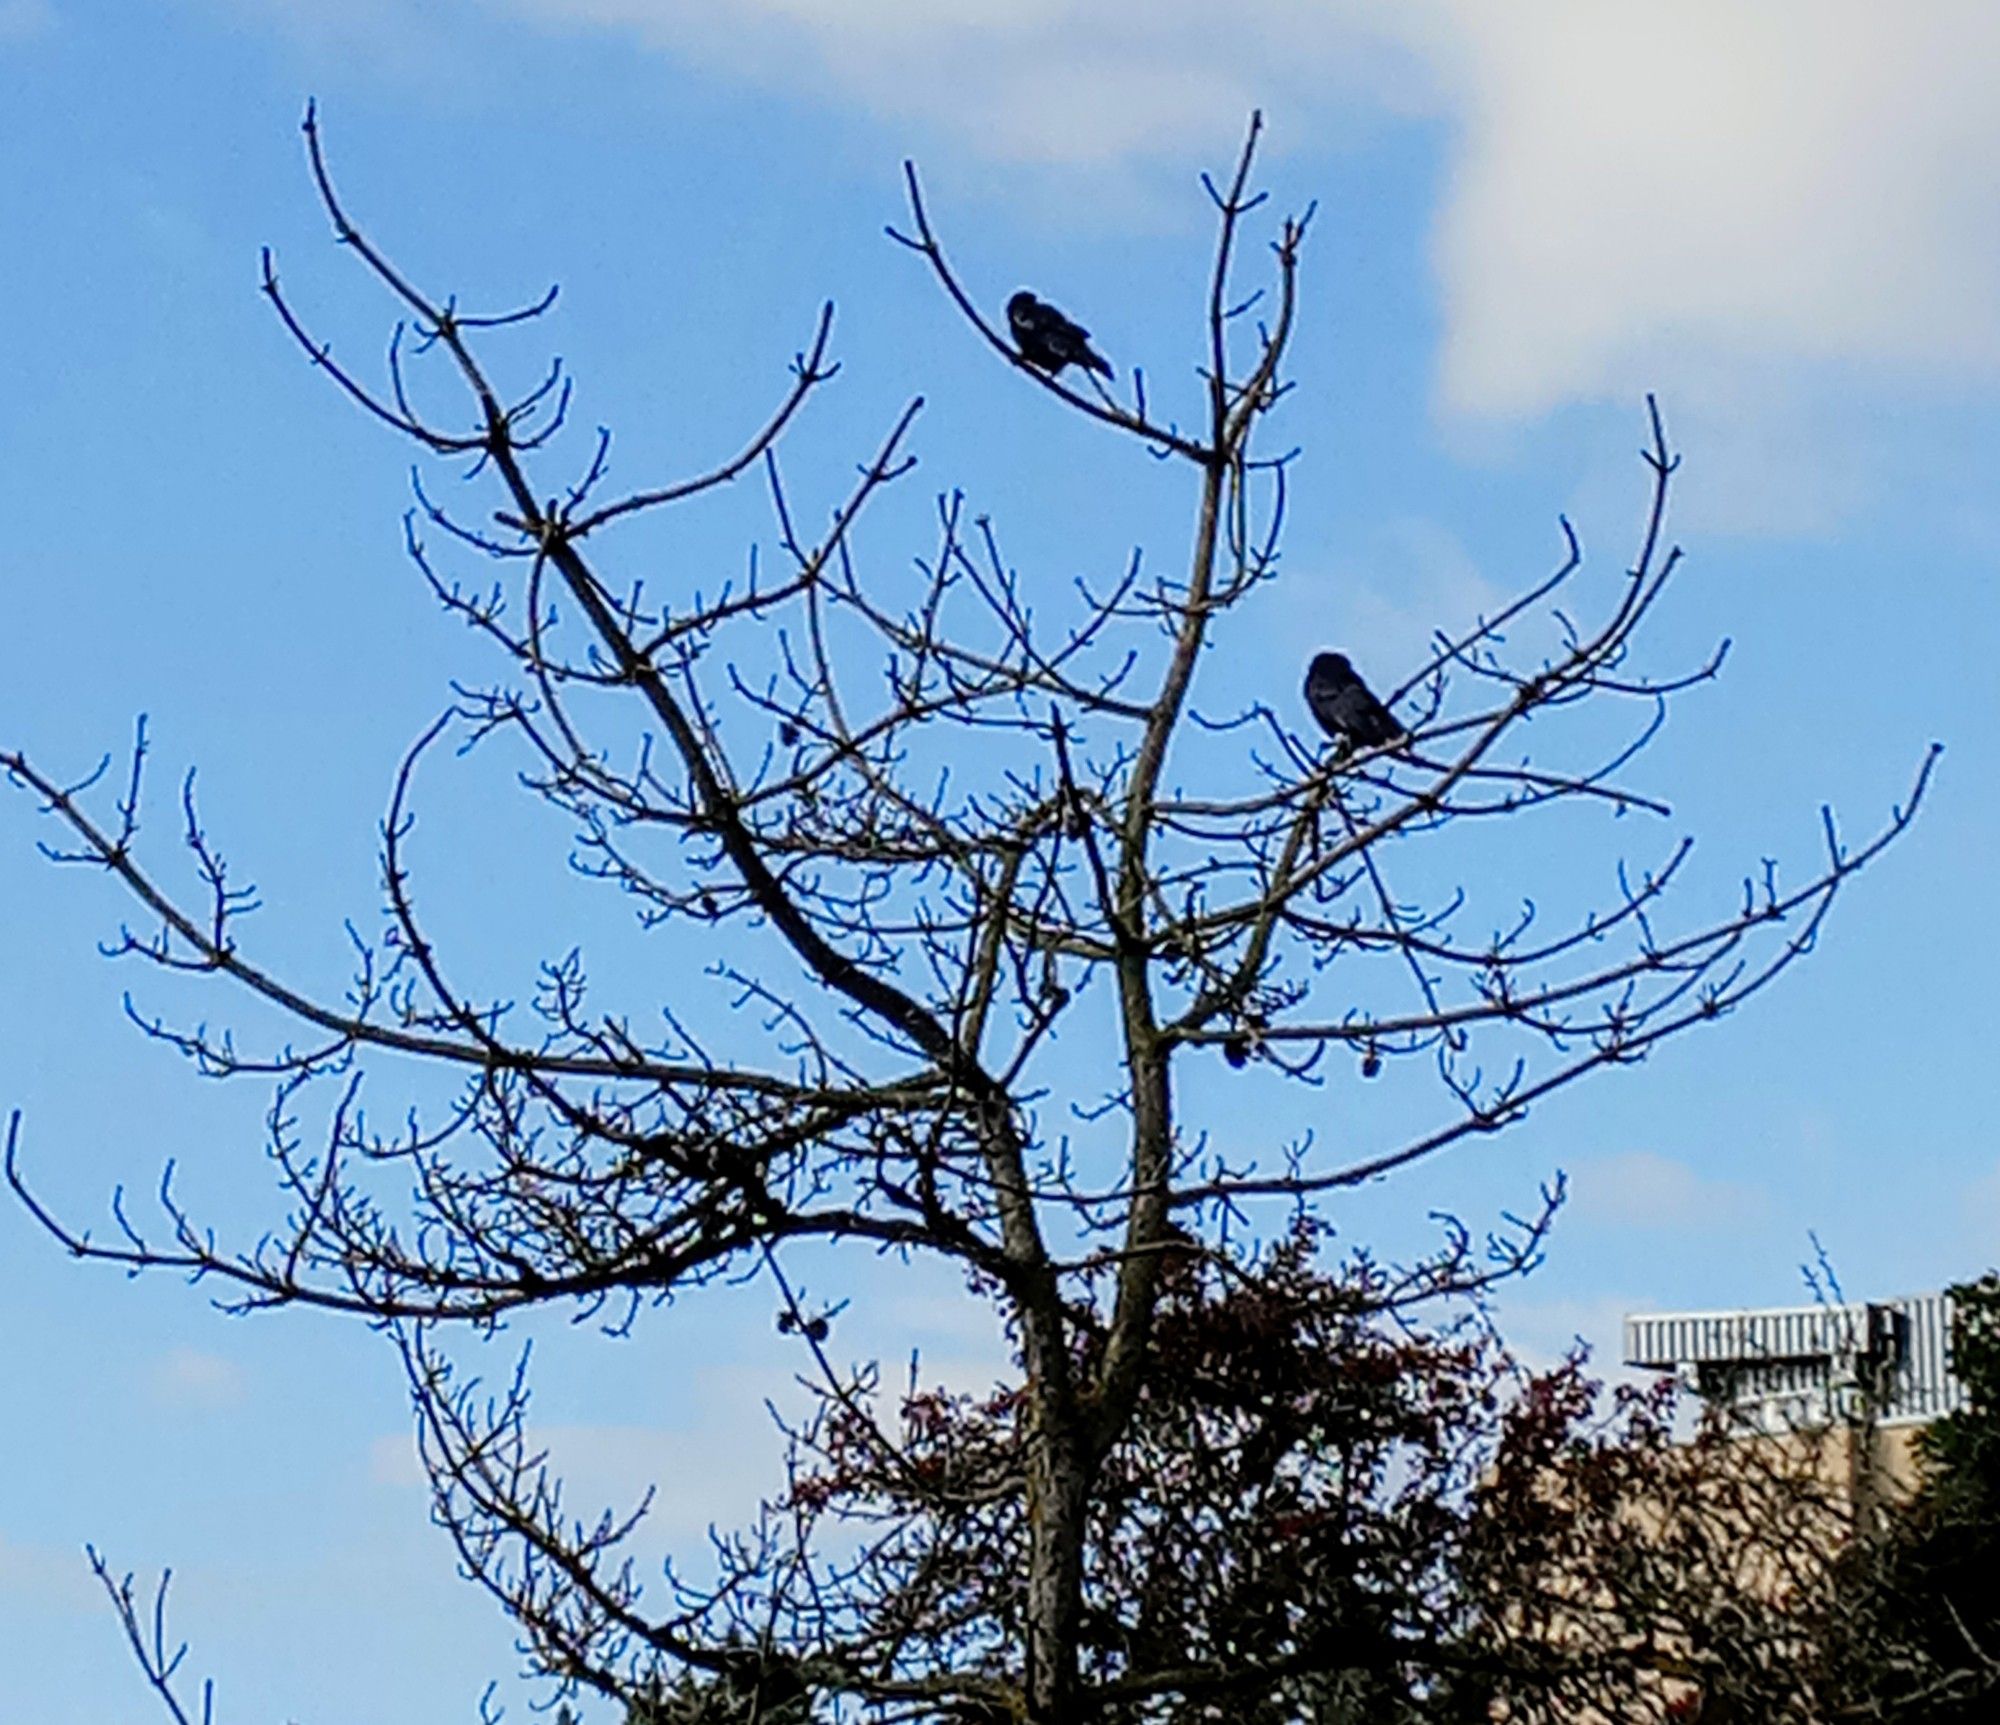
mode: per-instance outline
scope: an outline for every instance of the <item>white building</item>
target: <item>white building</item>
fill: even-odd
[[[1931,1293],[1877,1302],[1752,1310],[1630,1315],[1624,1322],[1624,1356],[1628,1365],[1678,1373],[1703,1396],[1734,1406],[1766,1431],[1788,1430],[1872,1411],[1878,1424],[1921,1424],[1965,1406],[1965,1390],[1950,1369],[1951,1303],[1947,1294]]]

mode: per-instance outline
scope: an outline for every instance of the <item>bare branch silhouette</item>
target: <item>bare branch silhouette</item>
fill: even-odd
[[[265,1144],[283,1214],[261,1240],[220,1240],[161,1177],[152,1222],[117,1201],[101,1239],[38,1196],[12,1129],[5,1175],[33,1217],[78,1258],[210,1279],[231,1307],[324,1306],[388,1328],[401,1348],[439,1523],[517,1625],[532,1670],[623,1702],[634,1720],[756,1718],[842,1696],[883,1720],[1200,1718],[1354,1672],[1469,1671],[1465,1623],[1438,1608],[1333,1632],[1258,1618],[1254,1656],[1225,1671],[1227,1627],[1163,1602],[1142,1558],[1195,1564],[1200,1542],[1170,1505],[1169,1459],[1269,1536],[1296,1467],[1341,1455],[1349,1535],[1394,1570],[1419,1521],[1472,1503],[1499,1416],[1451,1425],[1448,1395],[1511,1395],[1524,1374],[1409,1327],[1426,1304],[1478,1296],[1537,1261],[1560,1196],[1492,1239],[1451,1221],[1434,1257],[1313,1271],[1313,1200],[1522,1122],[1537,1103],[1746,1003],[1811,950],[1839,891],[1914,819],[1937,751],[1881,828],[1850,846],[1825,815],[1825,852],[1796,877],[1765,864],[1724,904],[1688,910],[1685,836],[1619,845],[1667,806],[1634,778],[1670,704],[1723,664],[1651,669],[1641,634],[1683,561],[1666,528],[1676,457],[1649,402],[1643,530],[1628,566],[1598,579],[1566,522],[1556,567],[1491,616],[1445,618],[1423,663],[1372,668],[1405,736],[1344,748],[1267,703],[1211,711],[1213,648],[1277,571],[1291,453],[1261,453],[1284,396],[1309,214],[1275,224],[1264,323],[1239,278],[1264,196],[1253,189],[1259,120],[1222,185],[1205,317],[1184,363],[1199,392],[1186,416],[1073,388],[1023,360],[953,265],[910,168],[910,246],[978,337],[1061,405],[1134,439],[1106,445],[1107,475],[1152,451],[1188,478],[1195,528],[1176,574],[1131,563],[1060,594],[1009,564],[997,524],[950,490],[912,576],[866,564],[855,525],[910,474],[919,399],[898,412],[817,529],[777,459],[784,435],[834,375],[831,306],[732,454],[602,503],[608,433],[560,469],[570,384],[558,365],[510,396],[486,348],[537,328],[556,298],[477,317],[407,277],[341,202],[310,111],[307,162],[336,239],[402,320],[378,384],[318,340],[267,255],[262,288],[309,362],[371,418],[495,488],[478,523],[454,518],[419,484],[407,548],[426,588],[500,656],[500,680],[461,688],[396,769],[381,834],[382,928],[350,931],[353,977],[333,999],[284,979],[241,926],[256,896],[233,875],[182,787],[183,888],[137,841],[149,742],[142,724],[121,789],[76,782],[10,748],[0,766],[57,828],[51,859],[114,876],[143,919],[110,945],[122,962],[208,977],[282,1016],[302,1040],[261,1048],[133,1006],[134,1021],[209,1076],[274,1081]],[[557,1308],[619,1334],[744,1279],[768,1285],[815,1402],[760,1521],[718,1541],[711,1573],[642,1585],[629,1544],[642,1512],[576,1517],[531,1436],[526,1363],[490,1398],[450,1352],[527,1308]],[[481,993],[430,929],[415,811],[447,743],[510,752],[530,793],[574,834],[577,863],[730,990],[734,1010],[712,1012],[693,987],[607,1009],[576,954],[551,958],[511,997]],[[999,1312],[1018,1355],[1019,1383],[974,1406],[837,1363],[828,1329],[882,1252],[942,1262]],[[1305,1325],[1335,1373],[1381,1373],[1369,1393],[1320,1384],[1343,1421],[1376,1408],[1400,1436],[1235,1433],[1226,1458],[1173,1450],[1174,1375],[1222,1372],[1203,1337],[1249,1321]],[[659,599],[620,567],[618,528],[756,474],[768,489],[780,567],[704,595],[674,575]],[[1189,1127],[1189,1085],[1246,1082],[1258,1098],[1368,1081],[1387,1070],[1429,1113],[1395,1140],[1296,1130],[1254,1101],[1224,1147]],[[1547,912],[1518,841],[1561,810],[1571,851],[1603,842],[1596,902]],[[414,1068],[453,1077],[448,1105],[368,1113],[361,1100]],[[456,380],[464,411],[440,422],[414,408],[408,373],[424,364]],[[177,1659],[133,1639],[162,1694]],[[1479,920],[1495,894],[1525,908],[1497,932]],[[1217,1570],[1188,1599],[1243,1603]],[[1385,1485],[1428,1442],[1448,1461]],[[1313,1596],[1359,1609],[1352,1575]],[[445,559],[492,567],[467,586]]]

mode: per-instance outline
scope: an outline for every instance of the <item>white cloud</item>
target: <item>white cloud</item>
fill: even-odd
[[[621,1514],[635,1508],[650,1488],[655,1494],[646,1524],[653,1539],[681,1540],[702,1535],[711,1524],[728,1527],[752,1520],[761,1496],[783,1487],[782,1443],[761,1400],[740,1398],[718,1405],[718,1414],[690,1430],[643,1424],[552,1424],[530,1426],[527,1439],[532,1449],[546,1452],[551,1474],[562,1481],[568,1510],[592,1520],[602,1509]],[[427,1480],[410,1433],[378,1436],[369,1448],[369,1474],[377,1484],[406,1489],[425,1486]]]
[[[732,1527],[750,1523],[763,1499],[784,1490],[785,1438],[771,1417],[771,1402],[796,1421],[811,1403],[791,1374],[804,1360],[764,1366],[704,1366],[687,1381],[683,1421],[600,1421],[558,1418],[531,1423],[526,1437],[531,1450],[545,1451],[551,1473],[563,1482],[566,1511],[592,1520],[602,1509],[624,1514],[653,1491],[644,1540],[667,1547],[700,1540],[711,1526]],[[982,1397],[1010,1374],[986,1309],[962,1298],[954,1303],[889,1301],[887,1313],[951,1344],[921,1361],[919,1379],[925,1386]],[[428,1484],[412,1431],[379,1435],[369,1444],[365,1464],[372,1483],[398,1490],[424,1490]],[[882,1413],[889,1425],[905,1382],[901,1368],[884,1364]]]
[[[1022,195],[1053,230],[1154,225],[1204,208],[1186,193],[1190,169],[1227,164],[1251,106],[1267,110],[1271,150],[1328,152],[1383,126],[1420,116],[1443,156],[1429,245],[1441,319],[1432,394],[1440,417],[1462,434],[1487,424],[1500,433],[1568,406],[1664,397],[1695,463],[1679,497],[1683,526],[1797,534],[1831,528],[1893,471],[1907,429],[1879,409],[1990,386],[2000,365],[2000,104],[1989,99],[1990,67],[2000,63],[2000,10],[1981,0],[1693,0],[1647,8],[1571,0],[1238,0],[1223,13],[1205,0],[461,0],[437,13],[384,0],[202,0],[289,30],[324,50],[404,69],[432,66],[450,34],[507,19],[545,31],[595,35],[805,107],[866,114],[889,130],[888,152],[949,146]],[[47,0],[0,0],[0,25],[48,17]]]
[[[1646,1150],[1630,1150],[1590,1160],[1570,1172],[1571,1198],[1567,1218],[1578,1224],[1639,1229],[1726,1228],[1753,1220],[1767,1207],[1767,1196],[1757,1188],[1703,1176],[1686,1162]]]
[[[421,1487],[426,1481],[414,1437],[409,1431],[380,1435],[371,1441],[368,1452],[368,1476],[376,1484],[401,1488]]]
[[[1378,683],[1394,684],[1431,659],[1436,631],[1461,634],[1481,615],[1492,615],[1509,596],[1484,574],[1465,546],[1443,525],[1415,516],[1386,521],[1351,557],[1343,557],[1323,570],[1301,566],[1281,588],[1285,603],[1301,609],[1300,630],[1317,638],[1365,645],[1365,663]]]
[[[244,25],[274,30],[288,36],[309,55],[334,58],[403,80],[418,75],[428,76],[456,50],[453,27],[463,30],[467,21],[440,3],[414,5],[408,0],[181,0],[181,4],[221,14]],[[490,9],[491,0],[471,0]]]
[[[605,1508],[621,1513],[635,1507],[650,1487],[656,1492],[647,1525],[654,1539],[681,1540],[702,1535],[712,1522],[727,1526],[751,1519],[762,1496],[782,1487],[783,1439],[771,1420],[767,1396],[793,1407],[800,1399],[783,1372],[711,1365],[694,1371],[688,1386],[686,1423],[548,1420],[531,1423],[527,1436],[530,1449],[546,1451],[551,1473],[563,1481],[568,1509],[589,1519]],[[375,1438],[368,1450],[368,1472],[376,1484],[405,1489],[427,1485],[412,1433],[400,1432]]]
[[[1792,424],[1812,412],[1829,369],[1877,368],[1902,385],[1989,376],[2000,368],[2000,104],[1990,100],[1990,69],[2000,61],[2000,10],[1976,0],[1885,7],[1876,0],[1689,0],[1670,7],[1605,6],[1601,0],[1347,0],[1241,0],[1223,15],[1193,0],[753,0],[723,8],[680,0],[484,0],[551,27],[615,31],[686,63],[951,139],[977,156],[1098,171],[1218,161],[1255,103],[1271,110],[1274,145],[1323,144],[1390,115],[1422,111],[1444,122],[1448,173],[1432,245],[1445,322],[1437,380],[1439,405],[1452,415],[1509,419],[1658,388],[1750,454],[1771,441],[1745,422]],[[1781,461],[1719,513],[1748,521],[1771,486],[1784,525],[1810,520],[1842,484]]]
[[[0,0],[0,42],[37,35],[55,25],[55,13],[46,0]]]
[[[1227,147],[1268,87],[1323,101],[1336,79],[1351,99],[1365,78],[1376,87],[1401,90],[1411,81],[1401,36],[1378,29],[1375,3],[1341,9],[1282,0],[1240,0],[1223,23],[1207,0],[749,0],[722,7],[684,0],[498,0],[511,10],[549,25],[616,29],[691,63],[777,85],[828,105],[859,105],[888,119],[939,127],[984,154],[1019,162],[1102,163]]]
[[[2000,255],[1989,214],[2000,185],[2000,106],[1991,102],[1989,70],[2000,51],[2000,12],[1970,3],[1887,8],[1860,0],[1743,4],[1738,0],[1685,0],[1671,8],[1608,8],[1587,0],[1547,0],[1504,8],[1457,6],[1458,33],[1439,61],[1462,132],[1435,251],[1448,317],[1440,387],[1448,405],[1483,413],[1538,413],[1569,399],[1628,395],[1690,367],[1708,393],[1725,384],[1732,355],[1989,370],[2000,357]]]
[[[2000,1167],[1996,1167],[1964,1184],[1957,1214],[1977,1243],[1977,1250],[1988,1262],[1996,1258],[1992,1242],[2000,1221]]]
[[[102,1609],[104,1599],[80,1549],[61,1550],[44,1545],[13,1542],[0,1533],[0,1600],[12,1601],[11,1609],[18,1611],[30,1607],[69,1611]]]
[[[148,1379],[155,1400],[172,1407],[188,1409],[217,1409],[241,1403],[247,1390],[240,1368],[229,1359],[181,1345],[172,1349],[152,1367]]]
[[[1645,1304],[1615,1294],[1589,1299],[1543,1297],[1511,1291],[1498,1298],[1499,1330],[1507,1345],[1524,1365],[1536,1370],[1552,1368],[1581,1342],[1588,1348],[1591,1372],[1600,1377],[1624,1382],[1632,1376],[1620,1363],[1624,1318],[1628,1312],[1643,1309]]]
[[[1579,1341],[1587,1349],[1586,1373],[1604,1386],[1598,1404],[1599,1413],[1611,1414],[1615,1392],[1622,1387],[1645,1388],[1659,1381],[1660,1373],[1623,1363],[1623,1321],[1630,1314],[1654,1308],[1650,1299],[1612,1294],[1590,1298],[1543,1298],[1506,1294],[1498,1302],[1498,1329],[1514,1357],[1531,1370],[1549,1370],[1567,1357]],[[1692,1419],[1692,1406],[1682,1406],[1683,1428]]]

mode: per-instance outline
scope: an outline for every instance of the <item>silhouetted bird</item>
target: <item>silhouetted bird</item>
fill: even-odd
[[[1011,297],[1007,307],[1009,326],[1023,360],[1055,376],[1071,363],[1109,378],[1115,375],[1113,367],[1089,345],[1089,332],[1065,317],[1059,310],[1024,290]]]
[[[1305,699],[1318,723],[1337,741],[1364,748],[1395,742],[1408,735],[1405,729],[1369,689],[1343,654],[1322,652],[1313,658],[1305,682]]]

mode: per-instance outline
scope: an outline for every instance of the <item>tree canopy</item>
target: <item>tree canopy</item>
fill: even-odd
[[[267,255],[263,289],[312,368],[422,459],[407,549],[432,598],[483,638],[501,669],[454,696],[397,767],[382,832],[380,924],[353,928],[353,979],[329,999],[268,968],[240,927],[252,900],[184,797],[185,886],[141,850],[144,737],[114,787],[69,780],[13,749],[0,762],[63,832],[54,856],[120,880],[145,915],[116,956],[235,987],[291,1026],[275,1046],[141,1012],[141,1026],[211,1076],[274,1084],[266,1144],[282,1213],[261,1240],[221,1240],[163,1184],[163,1215],[98,1238],[38,1197],[13,1129],[6,1169],[20,1200],[79,1258],[205,1277],[239,1309],[319,1306],[384,1329],[405,1365],[437,1522],[517,1627],[529,1670],[649,1720],[789,1718],[836,1708],[880,1719],[1138,1720],[1549,1717],[1593,1694],[1768,1693],[1782,1623],[1730,1580],[1744,1526],[1704,1517],[1665,1544],[1622,1507],[1675,1474],[1665,1402],[1628,1396],[1603,1416],[1579,1362],[1527,1372],[1482,1327],[1480,1296],[1538,1260],[1560,1191],[1491,1232],[1445,1218],[1437,1251],[1405,1263],[1327,1248],[1330,1197],[1518,1126],[1543,1101],[1730,1013],[1809,953],[1841,888],[1909,825],[1928,778],[1860,845],[1839,835],[1796,877],[1760,863],[1729,901],[1690,910],[1680,880],[1692,839],[1624,847],[1664,806],[1636,781],[1671,703],[1722,665],[1653,666],[1643,632],[1683,561],[1666,528],[1676,458],[1650,406],[1637,546],[1601,577],[1566,522],[1553,568],[1488,614],[1445,620],[1421,663],[1368,667],[1389,723],[1323,738],[1295,694],[1313,647],[1244,631],[1246,601],[1276,580],[1295,452],[1261,441],[1284,405],[1309,215],[1269,223],[1253,182],[1258,126],[1220,182],[1206,304],[1166,384],[1038,366],[955,267],[913,168],[901,245],[1013,386],[1103,428],[1106,488],[1133,462],[1184,475],[1193,526],[1182,562],[1158,574],[1144,553],[1070,583],[1010,564],[995,519],[944,491],[931,544],[904,566],[871,559],[856,524],[912,471],[913,399],[832,501],[810,509],[778,461],[780,442],[834,374],[830,305],[740,446],[704,471],[614,493],[608,431],[573,448],[570,381],[558,361],[515,388],[491,352],[554,313],[555,293],[503,314],[474,313],[406,274],[341,201],[312,115],[307,159],[337,240],[400,319],[379,381],[334,356]],[[594,1318],[601,1346],[642,1327],[700,1322],[704,1293],[748,1281],[767,1289],[811,1397],[761,1518],[654,1580],[628,1557],[636,1516],[576,1514],[531,1435],[527,1362],[494,1393],[461,1360],[535,1310]],[[626,897],[665,974],[720,980],[607,1003],[559,929],[533,979],[486,994],[430,930],[414,839],[419,784],[449,749],[507,752],[525,790],[573,834],[575,869]],[[836,1318],[885,1256],[942,1264],[1004,1323],[1015,1367],[988,1395],[959,1395],[841,1356]],[[623,535],[755,475],[768,489],[776,566],[721,585],[620,552]],[[1264,1098],[1299,1097],[1305,1121],[1389,1069],[1413,1101],[1380,1138],[1289,1124]],[[1599,901],[1544,909],[1530,831],[1604,850]],[[1268,654],[1283,697],[1209,708],[1202,675],[1219,652]],[[1225,1146],[1188,1126],[1192,1088],[1253,1083],[1250,1129]],[[1824,1504],[1796,1486],[1756,1506],[1775,1549]],[[437,501],[439,467],[492,488],[481,514]],[[1252,235],[1269,239],[1269,281],[1243,285]],[[1722,1625],[1732,1611],[1775,1626],[1746,1641]],[[450,890],[478,891],[478,857],[461,856]]]

